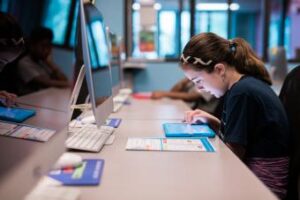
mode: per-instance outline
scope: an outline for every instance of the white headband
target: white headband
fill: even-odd
[[[194,62],[190,64],[198,65],[196,64],[200,63],[199,64],[207,66],[211,64],[212,62],[212,60],[210,60],[206,62],[205,62],[200,58],[189,56],[185,57],[183,53],[181,56],[181,58],[183,61],[183,63],[190,63],[188,60],[191,58],[195,59],[194,60]]]
[[[17,39],[13,38],[12,39],[0,38],[0,44],[5,45],[5,46],[8,45],[13,45],[18,46],[20,44],[24,44],[24,40],[22,36],[21,38]]]

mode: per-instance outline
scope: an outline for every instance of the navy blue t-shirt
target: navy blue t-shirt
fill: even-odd
[[[272,89],[264,82],[253,77],[248,76],[244,76],[232,86],[230,90],[226,92],[222,116],[220,134],[221,139],[226,143],[234,143],[244,146],[246,150],[246,157],[257,157],[268,158],[279,157],[288,155],[289,129],[288,120],[284,108],[279,99]]]

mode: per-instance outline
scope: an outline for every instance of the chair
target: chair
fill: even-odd
[[[299,200],[299,193],[298,189],[300,185],[299,181],[300,172],[299,174],[300,168],[300,66],[297,66],[289,73],[285,79],[279,96],[284,106],[289,120],[291,131],[291,155],[289,177],[289,182],[287,194],[287,200]]]
[[[274,47],[269,50],[269,59],[271,70],[271,75],[273,80],[276,81],[283,81],[285,77],[287,74],[288,69],[287,65],[286,52],[284,47],[280,47]]]

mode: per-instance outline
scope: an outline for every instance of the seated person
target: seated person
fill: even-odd
[[[6,13],[0,12],[0,70],[0,106],[11,106],[15,103],[17,96],[14,94],[4,90],[13,88],[14,81],[15,81],[14,77],[8,75],[13,75],[7,72],[13,72],[14,68],[13,69],[12,63],[19,58],[23,51],[24,47],[24,43],[22,31],[19,25],[15,19],[12,15]],[[10,87],[7,86],[10,85]]]
[[[18,63],[18,73],[23,83],[22,87],[23,94],[33,92],[44,88],[51,87],[56,87],[60,88],[69,87],[70,83],[68,82],[67,78],[60,70],[51,60],[51,56],[53,33],[49,28],[40,27],[32,31],[29,39],[28,52]]]
[[[21,28],[14,17],[11,15],[6,13],[0,12],[0,90],[2,94],[7,94],[7,92],[12,93],[17,93],[17,86],[18,80],[16,74],[16,62],[24,52],[24,43],[23,34]],[[7,95],[1,95],[3,99]]]
[[[193,82],[186,78],[184,78],[177,83],[172,87],[170,91],[153,91],[151,97],[153,99],[160,99],[165,97],[173,99],[183,100],[183,101],[187,102],[192,109],[199,108],[201,108],[209,112],[214,112],[215,106],[216,108],[216,103],[215,98],[212,97],[209,93],[202,91],[197,90],[195,87]]]

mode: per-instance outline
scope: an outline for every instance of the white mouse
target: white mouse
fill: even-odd
[[[82,164],[82,160],[81,156],[78,155],[73,153],[64,153],[58,160],[55,164],[53,168],[54,169],[61,169],[69,167],[77,167]]]
[[[82,118],[81,121],[82,123],[86,124],[90,124],[95,123],[95,118],[92,114],[91,116],[87,116]]]

